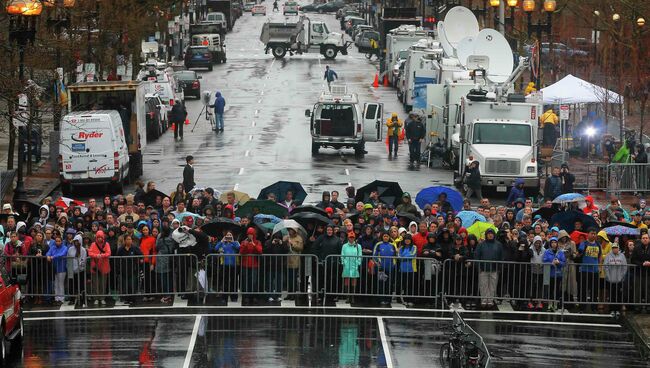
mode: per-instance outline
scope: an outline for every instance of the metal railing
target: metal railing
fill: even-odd
[[[307,296],[318,293],[319,287],[318,259],[315,255],[303,254],[262,254],[258,255],[246,254],[209,254],[206,258],[205,262],[207,281],[206,294],[217,295],[223,300],[237,301],[240,292],[243,298],[271,298],[275,301],[280,301],[284,294],[292,299],[298,296]]]
[[[629,163],[625,164],[609,164],[607,167],[607,175],[608,181],[607,192],[613,193],[632,192],[646,192],[650,191],[650,164],[645,163],[641,164],[633,163]]]
[[[561,267],[550,264],[523,262],[512,262],[469,260],[458,261],[447,259],[443,264],[443,275],[442,290],[443,300],[448,304],[454,303],[479,304],[483,307],[493,305],[498,302],[509,301],[517,303],[531,303],[535,305],[539,303],[553,303],[560,302],[562,294]]]
[[[573,173],[576,177],[576,181],[574,185],[575,190],[590,192],[588,191],[606,191],[609,185],[607,172],[608,164],[606,163],[586,163],[581,166],[587,170],[583,171],[581,170]]]
[[[385,257],[364,255],[356,256],[329,255],[322,264],[324,271],[324,280],[322,288],[326,296],[346,296],[350,302],[351,297],[372,297],[377,298],[380,303],[386,304],[391,302],[393,297],[398,298],[405,304],[412,304],[429,301],[432,305],[438,294],[438,287],[441,275],[441,263],[431,258],[409,257]]]

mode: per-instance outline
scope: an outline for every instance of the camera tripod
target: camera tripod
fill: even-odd
[[[210,124],[211,128],[213,131],[217,131],[216,121],[213,113],[210,112],[206,105],[205,104],[196,119],[192,128],[191,132],[195,132],[194,131],[199,120],[205,111],[205,120]]]

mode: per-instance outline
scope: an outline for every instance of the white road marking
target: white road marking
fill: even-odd
[[[252,314],[248,313],[230,314],[209,313],[193,314],[192,313],[186,314],[176,313],[174,314],[161,314],[160,317],[190,317],[194,316],[207,317],[222,317],[226,318],[233,317],[313,317],[340,318],[371,318],[375,319],[379,316],[366,315],[344,314],[317,314],[294,313]],[[622,328],[622,326],[617,324],[582,323],[578,322],[544,321],[539,321],[504,319],[494,319],[466,318],[464,321],[503,323],[514,323],[538,325],[549,325],[593,327]],[[25,321],[60,320],[105,319],[128,318],[151,318],[151,314],[128,315],[126,314],[114,315],[60,316],[32,317],[25,317]],[[423,320],[453,321],[451,317],[400,316],[399,316],[385,316],[384,319],[395,319],[404,320],[406,319]],[[182,310],[193,309],[205,309],[205,306],[190,306]],[[257,307],[245,307],[248,309],[268,309],[267,305]],[[130,310],[137,309],[144,309],[149,310],[155,308],[149,307],[131,307]],[[385,311],[385,308],[363,308],[363,310],[373,309]],[[336,307],[318,307],[327,310],[337,309]],[[170,309],[169,306],[157,308],[160,309]],[[233,309],[227,307],[213,309]],[[444,312],[450,312],[447,310],[438,310]],[[599,317],[604,317],[604,315],[596,315]],[[305,307],[294,307],[297,309]],[[92,309],[93,312],[99,309]],[[112,310],[108,308],[104,310]],[[41,313],[44,311],[37,311]]]
[[[257,108],[254,113],[255,117],[256,116],[259,114],[259,110]]]
[[[202,317],[200,316],[196,316],[194,325],[188,348],[183,366],[183,368],[189,368],[194,348],[194,347],[198,333],[200,322]]]
[[[352,187],[352,183],[350,182],[348,182],[348,187]]]
[[[257,102],[259,105],[262,101],[262,99],[259,99]]]
[[[378,317],[377,319],[379,334],[380,332],[380,337],[383,349],[387,368],[392,368],[393,366],[392,357],[390,351],[390,349],[386,335],[385,328],[382,317]]]
[[[253,139],[253,135],[249,135],[249,141],[252,141]]]
[[[245,171],[244,168],[240,168],[238,175],[243,175],[244,171]]]
[[[254,121],[253,120],[251,126],[254,127],[256,126],[256,122]]]
[[[248,157],[250,153],[250,150],[246,150],[245,155],[245,157]]]
[[[349,169],[346,168],[345,171],[345,173],[348,177],[350,174]]]
[[[239,186],[239,183],[236,183],[233,188],[233,190],[237,190]]]
[[[262,90],[261,89],[260,95],[263,96],[264,95],[264,91]]]

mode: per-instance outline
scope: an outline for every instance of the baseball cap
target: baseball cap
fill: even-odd
[[[550,230],[551,232],[556,231],[554,232],[559,232],[559,228],[555,226],[551,227]]]
[[[614,243],[610,246],[613,248],[619,248],[619,244],[618,243]]]

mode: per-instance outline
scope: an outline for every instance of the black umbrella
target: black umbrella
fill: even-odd
[[[283,181],[279,181],[271,185],[262,189],[258,195],[258,199],[267,199],[268,195],[272,193],[275,195],[276,201],[280,202],[284,200],[287,193],[290,189],[293,193],[293,201],[298,204],[303,202],[306,198],[307,194],[303,187],[300,183],[296,182]]]
[[[358,202],[368,203],[369,201],[371,192],[376,191],[378,192],[378,200],[388,205],[393,205],[397,206],[401,202],[401,198],[404,193],[400,186],[397,182],[392,182],[386,181],[376,180],[358,189],[355,197],[355,201]]]
[[[544,207],[537,210],[532,213],[531,216],[534,220],[535,216],[539,215],[544,219],[550,222],[552,217],[557,213],[560,211],[554,206],[552,207]]]
[[[42,205],[26,200],[16,200],[14,203],[14,211],[18,213],[17,219],[20,221],[24,221],[26,222],[30,219],[35,217],[38,218],[39,216],[39,210]]]
[[[551,225],[558,224],[558,227],[562,230],[564,230],[570,233],[574,231],[574,225],[576,220],[580,220],[583,225],[583,231],[585,231],[591,227],[599,228],[597,223],[593,217],[587,215],[582,212],[578,211],[562,211],[564,212],[559,212],[552,216],[550,223]]]
[[[147,192],[144,197],[145,197],[145,204],[148,205],[155,205],[156,199],[156,197],[161,197],[161,200],[166,197],[170,196],[156,189],[154,189]]]
[[[205,224],[201,226],[201,230],[206,234],[210,236],[218,238],[222,237],[225,231],[232,231],[235,236],[242,232],[243,228],[240,224],[228,218],[219,217],[210,222]]]
[[[290,215],[289,219],[293,219],[306,229],[309,224],[313,224],[317,226],[320,225],[325,226],[333,222],[327,217],[316,213],[310,212],[301,212]]]
[[[294,208],[291,212],[292,215],[299,213],[308,212],[318,214],[327,217],[327,212],[323,209],[316,207],[312,205],[304,205],[302,206],[298,206]]]
[[[360,213],[347,213],[346,215],[346,219],[350,219],[353,223],[358,223],[359,217],[360,217]]]
[[[419,222],[420,219],[415,215],[411,213],[407,212],[401,212],[396,215],[399,218],[405,218],[411,221],[418,222]]]

